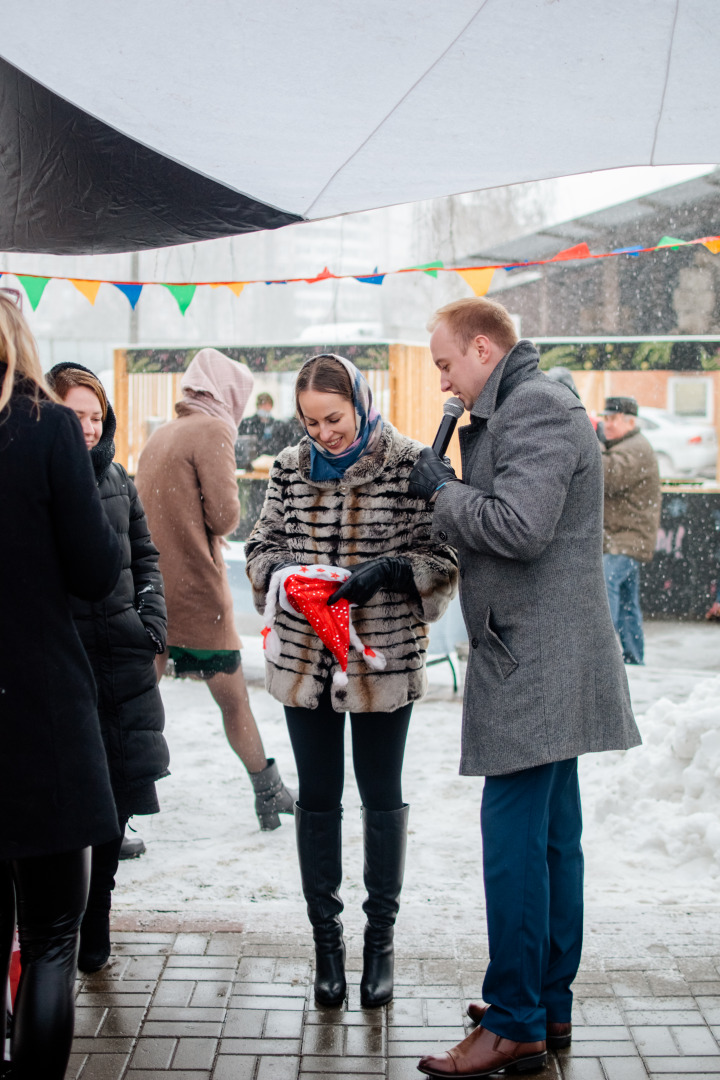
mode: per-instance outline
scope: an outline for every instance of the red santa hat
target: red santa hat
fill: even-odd
[[[297,564],[284,567],[274,572],[270,580],[264,613],[263,646],[268,660],[277,661],[281,654],[281,642],[274,625],[277,603],[289,613],[304,615],[324,644],[334,655],[340,666],[333,676],[335,686],[347,686],[347,662],[350,645],[363,656],[365,662],[372,670],[384,670],[387,661],[382,654],[364,645],[354,629],[350,615],[350,604],[343,599],[329,607],[327,603],[328,598],[351,573],[349,569],[319,564],[305,565]]]

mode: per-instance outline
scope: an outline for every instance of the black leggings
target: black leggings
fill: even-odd
[[[344,740],[345,714],[333,711],[328,686],[315,709],[284,707],[299,778],[299,804],[302,809],[313,812],[335,810],[341,803],[344,785]],[[399,809],[403,805],[401,775],[405,747],[412,707],[410,703],[391,713],[350,713],[354,771],[362,803],[367,809],[383,811]]]
[[[6,985],[16,911],[20,937],[22,970],[14,1009],[12,1047],[13,1080],[63,1080],[72,1044],[74,1024],[74,988],[77,966],[78,931],[87,899],[90,869],[90,847],[60,854],[0,862],[0,987]],[[5,1011],[4,998],[0,1003],[0,1036],[4,1047]]]

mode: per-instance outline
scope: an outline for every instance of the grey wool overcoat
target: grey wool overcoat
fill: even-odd
[[[625,670],[611,620],[602,566],[603,472],[599,442],[581,402],[565,387],[548,379],[538,368],[538,353],[529,341],[520,341],[497,366],[471,411],[471,422],[460,430],[463,483],[449,483],[441,490],[435,505],[433,535],[458,549],[461,603],[471,645],[464,698],[461,773],[465,775],[501,775],[595,751],[629,748],[641,742],[631,709]]]

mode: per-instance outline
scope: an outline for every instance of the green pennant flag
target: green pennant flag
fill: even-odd
[[[50,279],[45,277],[30,276],[22,275],[16,275],[23,287],[33,310],[36,310],[46,286]]]
[[[414,267],[412,269],[422,270],[430,276],[437,278],[437,268],[442,268],[445,264],[441,261],[435,261],[425,264],[421,264]]]
[[[664,247],[675,247],[685,245],[689,242],[683,240],[667,236],[663,236],[655,247],[661,248]]]
[[[184,315],[194,296],[197,286],[193,284],[182,285],[164,284],[164,287],[168,289],[177,301],[181,314]]]

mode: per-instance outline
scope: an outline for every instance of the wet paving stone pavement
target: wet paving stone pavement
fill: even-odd
[[[114,955],[105,971],[78,980],[76,1036],[67,1077],[76,1080],[212,1080],[330,1080],[334,1077],[374,1080],[417,1080],[416,1062],[422,1054],[452,1047],[471,1027],[463,1012],[469,1000],[479,1000],[487,955],[482,911],[440,933],[406,911],[404,923],[398,927],[395,997],[390,1006],[376,1010],[360,1009],[361,940],[351,936],[348,942],[348,999],[342,1010],[317,1007],[312,1000],[312,946],[309,932],[281,933],[251,929],[232,932],[127,930],[113,932]],[[635,909],[597,909],[588,913],[583,964],[575,988],[573,1044],[569,1049],[549,1054],[548,1068],[536,1075],[551,1080],[624,1080],[720,1077],[720,910]]]

